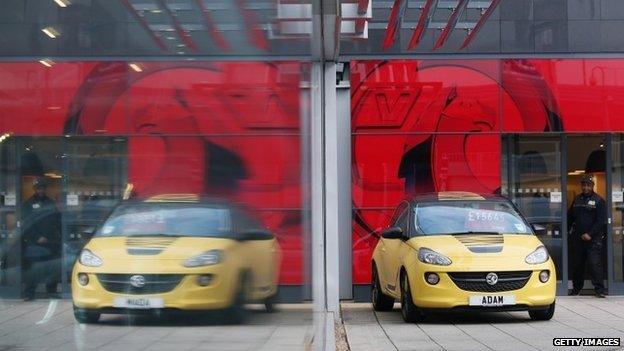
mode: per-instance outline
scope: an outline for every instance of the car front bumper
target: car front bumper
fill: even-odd
[[[439,282],[434,285],[428,283],[425,279],[425,273],[432,270],[422,269],[412,270],[409,275],[413,301],[419,308],[427,309],[482,310],[494,311],[499,310],[526,310],[546,308],[555,301],[556,291],[556,274],[553,265],[544,265],[531,269],[532,273],[524,286],[515,290],[493,292],[481,291],[470,291],[461,289],[451,278],[447,272],[438,271],[436,272],[440,278]],[[471,306],[469,302],[472,296],[511,296],[515,297],[515,303],[511,305],[490,306],[486,307],[480,306]],[[550,278],[545,284],[539,280],[539,273],[543,270],[550,270]]]
[[[75,270],[72,275],[72,298],[74,306],[80,309],[95,310],[123,311],[127,308],[118,308],[115,303],[116,299],[129,298],[162,299],[164,309],[189,310],[206,310],[227,308],[233,304],[237,286],[236,275],[218,274],[213,275],[213,279],[208,286],[200,286],[197,282],[198,274],[185,274],[179,283],[172,289],[166,292],[143,294],[137,293],[111,292],[104,287],[95,273],[86,273],[89,278],[88,284],[84,286],[79,284],[77,280],[78,273],[85,273]]]

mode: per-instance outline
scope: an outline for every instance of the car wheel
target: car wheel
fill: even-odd
[[[401,310],[402,316],[405,322],[410,323],[414,323],[422,320],[423,315],[422,314],[417,307],[413,302],[413,300],[408,277],[407,273],[403,272],[401,276]]]
[[[267,313],[271,313],[275,312],[275,304],[277,301],[277,293],[274,294],[264,300],[265,309]]]
[[[388,296],[383,293],[379,279],[377,270],[376,265],[373,265],[372,270],[371,300],[373,307],[375,311],[389,311],[393,309],[394,303],[394,298]]]
[[[540,321],[548,320],[552,319],[553,316],[555,311],[555,302],[553,302],[548,308],[540,310],[535,310],[529,311],[529,315],[532,320],[542,320]]]
[[[94,312],[89,312],[82,310],[81,310],[74,308],[74,316],[77,321],[82,324],[91,324],[96,323],[99,321],[100,317],[100,313]]]
[[[247,312],[245,308],[246,298],[247,300],[246,292],[248,288],[248,275],[243,273],[239,278],[239,282],[234,298],[232,306],[226,312],[226,318],[227,322],[234,324],[241,324],[245,322],[247,317]]]

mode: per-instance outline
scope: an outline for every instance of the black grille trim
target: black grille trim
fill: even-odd
[[[497,292],[518,290],[524,287],[527,283],[531,276],[532,271],[508,271],[504,272],[495,272],[498,276],[498,282],[494,285],[489,285],[486,281],[486,275],[491,272],[449,272],[448,275],[458,288],[466,291],[479,292]]]
[[[128,248],[127,250],[128,254],[133,255],[156,255],[160,254],[163,250],[159,249],[136,249]]]
[[[147,294],[164,293],[171,291],[179,284],[184,277],[184,275],[178,274],[139,274],[144,277],[146,282],[144,286],[140,288],[135,287],[130,284],[130,277],[138,274],[96,274],[98,280],[103,287],[108,291],[114,293],[121,293],[137,295]]]
[[[502,251],[503,247],[504,246],[468,246],[468,248],[471,252],[476,253],[498,253]]]

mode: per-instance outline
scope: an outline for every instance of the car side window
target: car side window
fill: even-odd
[[[248,213],[244,211],[238,209],[233,212],[234,217],[236,215],[236,221],[238,230],[238,234],[245,236],[250,240],[269,240],[274,238],[273,233],[265,228],[257,219],[253,217]]]
[[[400,215],[405,211],[406,205],[405,203],[401,203],[394,212],[392,216],[390,221],[389,226],[395,226]]]
[[[403,203],[397,210],[396,214],[397,216],[396,220],[393,223],[394,226],[397,226],[401,228],[406,235],[409,233],[408,208],[410,207],[405,203]]]
[[[407,216],[408,211],[406,210],[404,210],[399,217],[395,225],[401,228],[406,235],[408,234],[408,219],[407,221],[408,215]]]

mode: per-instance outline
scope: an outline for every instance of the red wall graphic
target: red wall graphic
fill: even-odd
[[[523,60],[502,60],[452,60],[352,61],[351,66],[353,240],[353,268],[354,284],[370,283],[370,259],[381,228],[387,226],[394,207],[403,198],[417,193],[450,190],[461,190],[495,194],[500,191],[500,133],[585,132],[624,131],[624,60],[580,60],[557,59]]]
[[[0,132],[18,135],[123,135],[129,138],[129,176],[138,197],[165,192],[193,192],[213,194],[249,204],[279,237],[284,253],[281,281],[286,284],[302,283],[300,140],[300,63],[206,62],[137,62],[140,72],[131,69],[127,62],[59,62],[49,67],[35,63],[0,63]],[[582,59],[508,60],[355,61],[351,63],[353,220],[354,283],[368,283],[370,279],[370,256],[377,239],[376,230],[386,225],[394,207],[401,198],[420,191],[465,190],[495,193],[500,187],[500,134],[508,132],[599,132],[624,130],[624,60]]]
[[[166,193],[193,193],[224,197],[236,202],[241,202],[253,209],[269,228],[276,232],[284,254],[281,283],[298,284],[302,282],[301,185],[299,89],[301,65],[296,63],[215,62],[134,62],[135,70],[126,62],[77,62],[57,63],[49,67],[35,63],[0,63],[0,131],[17,135],[117,135],[128,136],[128,176],[137,197]]]

